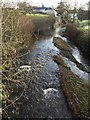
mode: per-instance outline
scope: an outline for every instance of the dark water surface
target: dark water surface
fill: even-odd
[[[55,36],[59,36],[61,27],[59,28],[57,28],[54,33],[51,37],[41,38],[41,39],[36,41],[29,50],[31,51],[27,54],[22,57],[23,61],[22,65],[27,65],[31,66],[30,71],[27,78],[26,83],[27,86],[25,91],[24,96],[19,102],[19,110],[18,114],[19,118],[72,118],[73,116],[68,106],[65,98],[60,85],[60,81],[58,77],[57,78],[56,73],[58,70],[58,65],[52,60],[52,56],[60,53],[60,50],[55,47],[53,43],[53,37]],[[69,59],[64,58],[65,61],[68,66],[72,68],[70,69],[75,73],[79,73],[78,75],[84,78],[87,78],[87,73],[83,73],[83,71],[80,71],[77,67],[75,70],[75,64],[68,60]],[[81,56],[77,50],[76,46],[72,47],[72,53],[75,58],[80,62],[81,62],[80,60]],[[62,39],[66,41],[67,41],[67,39],[63,37]],[[76,72],[77,70],[78,69],[78,72]],[[83,60],[82,63],[83,65]]]
[[[27,80],[27,85],[28,89],[27,89],[25,94],[27,98],[27,100],[25,97],[23,101],[22,99],[23,106],[23,108],[21,104],[20,117],[25,118],[71,118],[72,116],[71,112],[68,107],[67,104],[66,100],[61,89],[59,80],[56,76],[56,72],[58,71],[58,67],[56,63],[52,60],[52,56],[60,52],[59,51],[53,44],[52,41],[53,41],[53,37],[49,37],[49,38],[38,40],[34,43],[30,49],[30,53],[29,53],[23,57],[24,63],[23,61],[23,65],[28,65],[30,62],[31,68],[31,72],[32,74],[29,80]],[[34,83],[35,82],[37,83]]]
[[[13,106],[12,105],[12,110],[10,109],[9,111],[11,119],[12,118],[73,118],[73,117],[72,113],[67,104],[67,102],[65,97],[62,91],[60,83],[60,79],[58,78],[56,73],[57,73],[60,68],[58,68],[58,65],[53,61],[52,56],[60,53],[60,50],[55,47],[53,43],[53,37],[57,36],[64,40],[68,42],[68,40],[64,37],[60,36],[60,33],[62,33],[63,29],[60,27],[56,29],[51,37],[44,37],[37,40],[35,42],[30,48],[28,54],[24,55],[22,58],[22,65],[26,66],[24,65],[30,66],[30,71],[25,74],[25,80],[26,86],[23,95],[24,96],[20,98],[17,103],[17,107]],[[86,80],[87,82],[88,78],[88,73],[86,73],[77,68],[75,64],[68,59],[67,58],[63,58],[66,64],[70,67],[72,71],[80,77]],[[87,67],[88,67],[88,63],[83,57],[77,47],[72,44],[68,44],[71,46],[73,56],[75,57],[77,61],[83,64]],[[17,99],[17,95],[18,96],[23,92],[19,90],[15,93],[17,94],[13,94],[13,99]]]

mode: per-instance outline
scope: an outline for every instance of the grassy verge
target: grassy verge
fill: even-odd
[[[58,63],[60,67],[60,71],[58,75],[59,76],[61,85],[68,102],[69,106],[71,109],[76,119],[77,118],[88,118],[88,99],[89,95],[88,92],[88,88],[82,79],[81,79],[77,76],[71,72],[71,70],[67,67],[66,66],[66,65],[63,60],[60,56],[53,56],[53,60]]]
[[[80,63],[75,59],[71,52],[71,50],[68,44],[64,41],[57,37],[54,37],[53,42],[55,46],[61,50],[61,52],[60,52],[62,56],[66,57],[70,59],[70,61],[74,62],[78,68],[84,71],[88,72],[86,68]]]

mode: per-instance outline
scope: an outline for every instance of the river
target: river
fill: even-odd
[[[24,104],[20,106],[20,110],[19,117],[22,118],[72,118],[72,114],[69,108],[68,107],[66,100],[61,88],[60,84],[59,80],[60,81],[56,74],[56,73],[58,70],[58,65],[52,60],[52,56],[59,53],[59,51],[54,45],[52,42],[53,40],[53,36],[50,37],[42,38],[34,43],[30,49],[30,52],[24,56],[23,57],[22,59],[24,60],[22,65],[30,65],[31,67],[31,74],[30,79],[27,80],[27,85],[28,89],[26,91],[25,95],[27,98],[28,99],[24,98],[25,99],[20,101]],[[55,32],[56,34],[56,31]]]
[[[59,69],[57,64],[53,61],[52,56],[60,53],[60,50],[55,47],[53,43],[53,38],[54,36],[58,36],[61,28],[57,28],[54,32],[54,34],[50,37],[45,37],[35,41],[35,42],[30,48],[28,54],[24,55],[22,59],[23,59],[22,66],[28,65],[32,68],[30,68],[30,73],[28,78],[26,81],[27,88],[26,89],[23,98],[19,100],[18,109],[19,109],[17,113],[13,112],[12,110],[11,115],[11,116],[22,118],[73,118],[72,112],[71,111],[68,106],[66,99],[62,91],[59,78],[57,77],[56,73],[58,70]],[[75,51],[73,49],[72,51],[73,55],[76,57],[77,55]],[[66,60],[64,61],[70,66],[70,61]],[[65,38],[63,38],[63,40],[68,40]],[[73,67],[73,65],[71,65],[72,69]],[[79,56],[78,58],[75,59],[79,59]],[[71,70],[74,72],[76,72],[72,70],[74,69]],[[80,74],[81,76],[81,73]],[[16,113],[16,116],[15,115]]]

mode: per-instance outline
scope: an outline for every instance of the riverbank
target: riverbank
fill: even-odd
[[[3,9],[3,14],[2,25],[3,29],[2,34],[2,47],[2,67],[0,67],[0,68],[2,72],[2,84],[1,82],[2,89],[2,93],[4,94],[0,94],[1,98],[0,98],[3,102],[2,101],[2,106],[3,116],[7,118],[8,117],[8,112],[7,112],[9,107],[14,105],[16,101],[22,97],[25,91],[27,84],[26,86],[25,80],[28,78],[26,77],[20,73],[19,74],[18,68],[22,65],[23,61],[23,60],[20,59],[31,51],[29,49],[35,41],[38,40],[39,36],[44,34],[42,33],[44,32],[48,34],[48,31],[52,28],[53,22],[54,24],[54,19],[50,18],[50,16],[44,16],[44,14],[42,18],[42,16],[28,16],[22,13],[21,14],[19,10],[15,10]],[[16,94],[18,94],[17,91],[21,94],[17,95],[17,99],[15,100],[13,99],[13,95]],[[39,32],[38,29],[41,28],[41,29]],[[44,30],[44,26],[46,26],[45,28]],[[52,19],[52,23],[51,21]],[[47,26],[47,30],[46,28]],[[25,74],[24,72],[23,74]]]
[[[63,59],[63,57],[67,57],[68,58],[74,62],[77,63],[75,59],[72,55],[70,51],[70,47],[68,46],[67,42],[61,40],[60,38],[56,37],[55,37],[53,41],[55,46],[59,48],[60,50],[61,56],[60,54],[58,55],[53,56],[53,60],[59,65],[59,71],[57,75],[59,77],[62,88],[62,90],[63,90],[68,102],[69,106],[71,109],[76,119],[77,118],[88,118],[88,97],[89,99],[88,91],[88,87],[89,87],[85,82],[84,80],[80,78],[71,71],[71,70],[66,64]],[[81,64],[80,64],[78,65],[77,65],[80,69],[84,70]],[[67,53],[68,50],[68,55]]]

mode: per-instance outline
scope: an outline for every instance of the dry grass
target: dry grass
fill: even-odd
[[[13,112],[13,109],[16,110],[16,116],[18,116],[17,113],[18,104],[17,103],[19,99],[21,99],[24,94],[26,88],[26,84],[24,80],[28,79],[27,78],[26,76],[22,75],[20,75],[17,69],[18,69],[18,65],[19,67],[22,63],[21,58],[24,54],[27,54],[28,50],[28,49],[32,44],[35,40],[35,37],[33,37],[33,33],[38,30],[38,29],[34,29],[37,28],[34,26],[37,24],[37,27],[39,28],[40,26],[40,21],[38,25],[38,22],[36,18],[36,23],[35,25],[33,19],[31,19],[31,17],[21,13],[17,10],[5,9],[3,9],[2,30],[2,66],[0,66],[0,70],[2,70],[2,86],[3,86],[1,99],[3,100],[3,105],[2,112],[3,110],[3,115],[2,117],[6,118],[11,117],[11,114],[9,110],[12,110]],[[46,18],[44,22],[42,18],[41,21],[43,21],[44,24],[46,24],[45,21],[49,21],[50,21],[49,17],[47,20]],[[14,99],[12,96],[14,95],[16,95]],[[48,23],[50,22],[46,22]],[[30,77],[29,75],[28,77]],[[43,29],[43,26],[42,27]]]
[[[3,100],[2,105],[3,105],[2,110],[3,112],[2,117],[6,117],[6,118],[10,117],[8,113],[8,111],[12,105],[13,107],[14,105],[13,109],[16,108],[17,108],[16,102],[22,97],[25,90],[25,83],[23,81],[23,77],[22,75],[20,79],[20,76],[17,70],[17,66],[21,64],[20,54],[19,54],[22,49],[24,49],[28,48],[31,43],[32,43],[32,39],[33,25],[29,17],[24,16],[26,15],[20,14],[18,10],[15,10],[3,9],[3,13],[2,26],[3,30],[2,28],[2,68],[1,66],[2,72],[2,89],[3,87],[2,91],[2,95],[1,99]],[[18,93],[16,99],[14,99],[11,97],[11,93],[15,94],[16,90],[17,88]],[[21,90],[20,92],[18,91]]]

